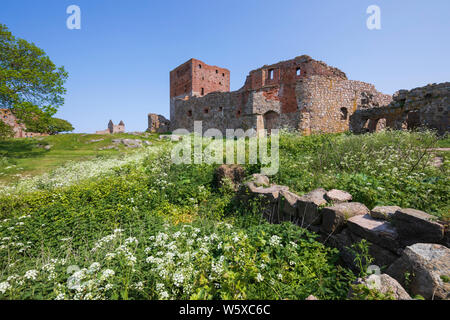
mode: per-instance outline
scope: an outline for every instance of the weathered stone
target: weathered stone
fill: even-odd
[[[401,209],[401,207],[395,206],[377,206],[371,210],[370,214],[373,218],[386,220],[390,220],[396,211]]]
[[[159,140],[168,140],[173,142],[177,142],[182,140],[182,136],[176,135],[160,135],[159,138]]]
[[[297,204],[298,208],[298,217],[294,222],[300,226],[308,228],[311,225],[319,225],[321,222],[321,216],[320,212],[319,207],[326,204],[327,202],[324,197],[326,193],[325,189],[320,188],[312,191],[300,197]]]
[[[406,245],[422,242],[437,243],[441,243],[444,236],[444,227],[440,224],[434,221],[436,218],[422,211],[413,209],[401,209],[396,211],[392,218],[392,220],[397,229],[401,242]]]
[[[50,145],[47,145],[45,146],[44,147],[45,150],[49,150],[54,146]]]
[[[348,219],[354,216],[360,215],[364,215],[369,213],[369,209],[364,205],[355,201],[350,203],[342,203],[338,204],[322,209],[322,231],[326,233],[339,233],[346,224]]]
[[[255,186],[260,187],[260,186],[267,187],[270,185],[270,181],[268,177],[266,175],[260,174],[253,174],[250,179],[255,185]]]
[[[294,221],[298,216],[298,202],[300,201],[301,197],[289,191],[286,191],[282,190],[280,196],[281,194],[280,201],[281,201],[280,206],[282,214],[282,220],[285,221]]]
[[[240,197],[245,201],[250,197],[257,197],[260,201],[260,205],[263,217],[271,223],[279,223],[283,220],[282,215],[280,208],[280,203],[279,199],[281,191],[287,191],[290,189],[286,186],[272,185],[267,187],[263,186],[256,186],[252,180],[243,184],[240,189],[239,192]]]
[[[444,246],[438,244],[419,243],[406,247],[401,257],[392,264],[385,272],[398,281],[414,295],[420,295],[426,299],[450,299],[450,283],[448,280],[450,277],[450,249]]]
[[[365,279],[359,278],[357,279],[354,284],[359,285],[363,285],[371,289],[376,290],[387,297],[388,299],[401,300],[412,300],[410,296],[402,286],[394,279],[387,274],[383,274],[379,275],[374,274],[363,278]],[[350,299],[355,298],[355,293],[351,288],[348,295]]]
[[[225,183],[224,179],[228,179],[232,184],[233,188],[236,189],[243,180],[245,175],[245,171],[242,166],[235,164],[231,165],[224,164],[220,166],[215,170],[214,178],[216,185],[220,187]]]
[[[117,125],[114,125],[114,124],[111,119],[108,124],[108,128],[104,130],[98,131],[96,131],[96,134],[107,134],[124,133],[125,131],[125,126],[123,121],[119,121],[121,122]]]
[[[94,139],[92,140],[88,141],[92,143],[103,141],[105,139]]]
[[[402,251],[401,249],[396,250],[396,252],[382,247],[367,240],[369,249],[369,255],[374,259],[372,263],[380,267],[389,267],[393,263],[399,258]],[[349,232],[353,243],[362,242],[363,238],[353,233]],[[356,268],[353,268],[358,272],[361,271]],[[352,259],[355,259],[354,255],[352,255]],[[350,261],[354,264],[354,260]]]
[[[31,138],[41,136],[48,136],[48,134],[46,133],[29,132],[26,127],[24,123],[18,119],[17,118],[15,114],[11,111],[11,109],[0,108],[0,121],[1,121],[10,126],[13,132],[13,137],[16,138]]]
[[[352,195],[349,193],[345,191],[334,189],[332,189],[325,194],[325,198],[328,202],[335,203],[340,203],[347,202],[352,200]]]
[[[351,232],[356,234],[365,239],[375,244],[379,245],[392,251],[396,252],[400,246],[398,240],[398,234],[395,228],[389,222],[381,220],[377,220],[373,218],[368,214],[364,215],[359,215],[349,218],[347,222],[347,225]]]
[[[153,133],[165,133],[170,131],[170,121],[165,118],[164,116],[151,113],[149,114],[148,115],[148,127],[147,131]]]
[[[149,140],[144,140],[143,143],[148,146],[152,145],[152,142],[148,141]]]
[[[311,295],[309,296],[304,300],[320,300],[318,298],[313,295]]]

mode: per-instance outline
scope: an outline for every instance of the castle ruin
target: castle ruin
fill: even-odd
[[[13,131],[14,135],[13,137],[16,138],[29,138],[43,136],[48,136],[48,134],[44,133],[28,132],[26,127],[25,124],[21,123],[17,118],[11,111],[12,110],[7,109],[3,108],[5,109],[0,109],[0,121],[2,121],[8,125],[10,126]]]
[[[262,67],[250,72],[243,87],[236,91],[230,91],[230,73],[228,69],[208,65],[198,59],[191,59],[170,72],[170,121],[156,114],[149,114],[149,132],[165,132],[180,129],[194,130],[194,121],[202,121],[203,132],[212,128],[219,129],[224,135],[226,129],[254,129],[258,131],[263,129],[286,128],[295,129],[306,135],[317,133],[333,133],[351,131],[355,133],[380,130],[386,127],[397,128],[410,128],[414,126],[397,125],[406,119],[415,126],[430,126],[441,131],[448,131],[448,84],[442,84],[435,88],[430,88],[423,94],[424,98],[417,98],[418,93],[402,90],[393,97],[376,90],[373,84],[348,79],[344,72],[306,55],[302,55],[293,59]],[[412,101],[428,99],[428,107]],[[434,98],[440,99],[437,103]],[[410,110],[414,111],[407,116]]]
[[[123,121],[119,121],[121,122],[117,125],[114,125],[114,124],[111,119],[108,124],[108,128],[105,130],[100,131],[96,131],[96,134],[110,134],[121,133],[125,133],[125,125]]]

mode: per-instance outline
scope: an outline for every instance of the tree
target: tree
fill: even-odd
[[[46,126],[49,122],[51,117],[64,102],[63,95],[67,92],[63,86],[69,74],[61,67],[57,68],[43,50],[39,48],[34,44],[22,39],[14,37],[5,25],[0,24],[0,106],[11,110],[20,121],[24,122],[28,131],[41,132],[45,132]],[[36,123],[39,119],[40,123]]]
[[[11,126],[4,122],[0,119],[0,140],[8,138],[13,136],[14,134],[14,133]]]
[[[49,123],[47,132],[52,135],[63,132],[69,132],[74,130],[72,124],[65,120],[57,118],[52,118]]]

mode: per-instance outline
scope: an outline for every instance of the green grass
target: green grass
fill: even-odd
[[[321,299],[346,299],[349,286],[359,276],[338,264],[338,252],[319,243],[314,235],[292,224],[271,225],[262,220],[258,201],[241,202],[229,187],[216,188],[213,181],[214,171],[217,165],[173,164],[171,158],[172,142],[155,142],[156,147],[123,152],[136,152],[122,158],[143,154],[139,161],[126,161],[102,174],[107,161],[86,161],[86,167],[65,166],[55,170],[37,163],[30,165],[30,172],[50,171],[34,184],[38,187],[29,192],[24,188],[15,193],[0,193],[0,299],[304,299],[311,294]],[[449,168],[448,155],[444,154],[444,165],[438,169],[429,164],[432,154],[423,151],[442,143],[432,132],[382,132],[377,134],[359,135],[339,134],[304,137],[291,133],[283,133],[280,140],[280,171],[271,180],[301,194],[316,188],[337,188],[349,191],[356,200],[371,207],[380,204],[417,208],[445,219],[449,211]],[[100,136],[67,135],[43,139],[53,139],[54,149],[36,157],[43,160],[49,157],[60,164],[66,161],[57,154],[70,153],[71,160],[96,158],[99,146],[108,145],[109,140],[91,144],[85,143]],[[32,163],[34,149],[25,148],[22,140],[14,140],[8,146],[10,160]],[[86,168],[99,175],[81,180],[72,179]],[[245,165],[246,175],[259,171],[260,165]],[[370,299],[386,298],[372,292],[361,292],[361,296]],[[120,157],[116,151],[105,151],[108,157]],[[67,273],[69,266],[77,266],[78,273]],[[50,183],[56,174],[64,179]],[[59,183],[66,180],[76,183]]]
[[[84,161],[93,159],[100,156],[105,157],[114,157],[126,153],[134,152],[135,149],[126,148],[122,145],[119,145],[119,150],[112,149],[108,150],[99,150],[100,148],[112,145],[112,139],[122,138],[148,140],[155,144],[159,144],[156,135],[151,135],[147,137],[127,134],[101,135],[91,134],[65,134],[52,136],[36,138],[31,138],[9,139],[5,141],[0,141],[0,183],[7,184],[18,180],[24,177],[30,177],[42,174],[60,166],[70,161]],[[46,150],[42,147],[38,147],[39,144],[43,146],[48,145],[52,146],[50,150]],[[91,142],[89,141],[103,139],[103,141],[97,142]]]

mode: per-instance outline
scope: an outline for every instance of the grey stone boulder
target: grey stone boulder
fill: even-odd
[[[348,202],[352,200],[352,195],[349,193],[345,191],[334,189],[332,189],[325,194],[325,198],[328,202],[333,203],[339,203]]]
[[[152,145],[152,142],[145,140],[144,139],[143,143],[148,146]]]
[[[400,246],[398,239],[398,234],[396,228],[392,224],[387,221],[374,219],[368,214],[364,215],[357,215],[352,217],[347,220],[347,225],[351,232],[373,243],[390,250],[396,253]]]
[[[322,209],[322,225],[321,230],[327,234],[340,232],[347,223],[348,219],[354,216],[367,214],[371,211],[364,205],[360,203],[356,202],[351,202],[349,203],[344,203],[336,204],[330,207],[326,207]]]
[[[401,209],[401,207],[395,206],[377,206],[371,210],[370,214],[373,218],[385,220],[390,220],[396,211]]]
[[[50,145],[47,145],[43,147],[45,148],[44,149],[48,151],[49,150],[54,146]]]
[[[182,140],[182,136],[176,135],[160,135],[159,138],[159,140],[166,140],[174,142],[177,142]]]
[[[395,252],[391,250],[382,247],[372,242],[368,241],[369,250],[368,251],[369,255],[374,259],[372,263],[380,267],[385,267],[383,268],[389,267],[393,263],[399,258],[402,251],[403,250],[399,249]],[[349,231],[351,239],[353,243],[360,242],[365,239]],[[357,269],[354,261],[355,257],[353,253],[352,258],[353,269],[358,272],[361,271]]]
[[[298,216],[298,204],[301,198],[301,197],[296,194],[286,190],[282,190],[280,194],[280,209],[282,213],[282,220],[285,221],[294,221]]]
[[[373,274],[364,278],[358,278],[354,284],[363,285],[370,289],[375,290],[385,295],[389,298],[396,300],[413,300],[410,296],[402,286],[393,278],[386,274],[376,275],[378,274]],[[354,293],[351,288],[348,296],[350,299],[355,298]]]
[[[327,204],[325,197],[327,190],[320,188],[312,191],[306,194],[301,196],[297,203],[298,211],[298,218],[294,222],[300,226],[307,228],[312,225],[320,225],[321,221],[320,206]]]
[[[290,187],[284,186],[275,185],[265,186],[256,186],[253,180],[245,183],[240,187],[239,192],[239,196],[244,202],[250,198],[256,198],[260,200],[260,205],[263,217],[271,223],[279,223],[283,221],[282,214],[280,207],[280,195],[282,191],[288,191]]]
[[[435,217],[419,210],[411,209],[401,209],[396,211],[392,217],[392,221],[396,227],[401,241],[405,245],[410,245],[416,243],[441,243],[444,236],[444,226],[435,221]]]
[[[450,277],[450,249],[442,245],[426,243],[419,243],[406,247],[401,257],[394,262],[385,272],[395,279],[407,289],[408,289],[413,296],[420,295],[426,299],[450,299],[450,282],[448,281]]]

